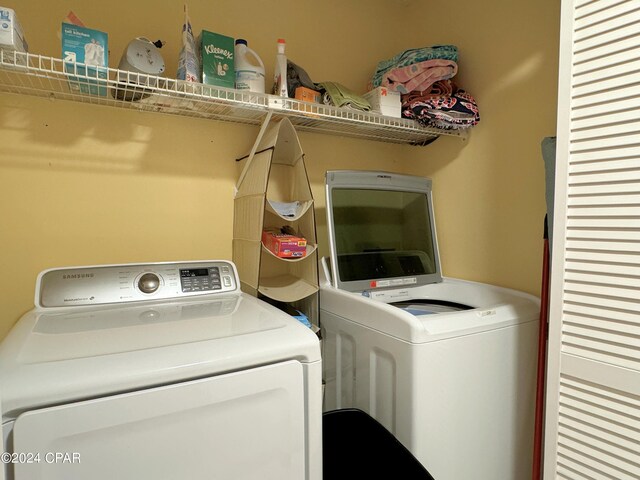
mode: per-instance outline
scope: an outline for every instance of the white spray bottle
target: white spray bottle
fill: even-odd
[[[287,61],[285,53],[285,48],[286,44],[284,39],[278,39],[277,48],[278,48],[278,52],[276,56],[276,60],[274,72],[274,79],[273,94],[283,97],[288,97],[287,74]]]

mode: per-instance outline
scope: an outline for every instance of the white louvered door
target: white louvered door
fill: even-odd
[[[554,238],[551,280],[549,350],[544,471],[544,479],[599,480],[640,480],[640,0],[562,0]]]

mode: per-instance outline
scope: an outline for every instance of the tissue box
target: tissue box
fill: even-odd
[[[306,255],[306,248],[307,242],[304,238],[286,234],[279,233],[271,231],[263,231],[262,236],[262,244],[275,255],[282,258],[303,257]]]
[[[69,77],[69,83],[71,91],[88,94],[106,96],[107,92],[106,82],[98,79],[107,79],[108,56],[108,35],[103,32],[71,24],[62,23],[62,56],[65,63],[65,72],[74,73],[83,77]],[[88,66],[75,65],[81,63]]]
[[[25,39],[23,31],[14,10],[0,6],[0,49],[5,52],[9,52],[9,58],[3,57],[8,60],[12,60],[14,56],[12,52],[28,52],[28,45]],[[19,56],[15,63],[26,64],[26,60],[25,56]]]
[[[198,43],[200,51],[200,55],[202,74],[202,83],[229,88],[235,88],[234,49],[234,38],[203,30],[200,36]]]
[[[401,100],[400,93],[392,91],[385,87],[379,87],[370,91],[363,95],[364,98],[369,101],[372,107],[372,110],[387,116],[401,118]]]

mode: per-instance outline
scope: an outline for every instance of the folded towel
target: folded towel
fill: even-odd
[[[420,123],[426,126],[433,127],[445,130],[459,130],[469,128],[473,126],[477,123],[474,119],[472,115],[454,111],[449,111],[426,109],[419,114],[421,115],[415,119]]]
[[[432,60],[428,60],[403,67],[391,69],[383,74],[381,85],[387,87],[392,91],[396,91],[402,94],[407,94],[414,91],[424,91],[429,89],[435,82],[452,78],[457,72],[458,67],[456,62],[449,60],[436,59]]]
[[[415,100],[424,99],[431,96],[451,96],[459,90],[458,86],[450,79],[435,82],[429,89],[422,91],[414,91],[407,94],[403,94],[401,97],[403,106]]]
[[[406,50],[398,54],[390,59],[379,62],[371,82],[373,88],[381,86],[383,75],[389,70],[403,67],[428,60],[440,59],[445,60],[449,60],[458,63],[458,54],[457,47],[453,45],[436,45],[434,46]]]
[[[323,82],[315,84],[326,92],[323,92],[323,103],[340,107],[347,106],[357,109],[367,111],[371,109],[371,106],[369,102],[361,96],[356,94],[341,84],[334,82]]]
[[[426,94],[431,95],[451,95],[458,90],[457,86],[452,80],[448,79],[435,82],[430,88],[427,92],[418,92],[422,97]]]
[[[430,90],[420,93],[416,92],[402,97],[403,116],[414,119],[423,125],[444,129],[460,129],[469,128],[477,124],[480,119],[478,107],[474,98],[468,93],[456,87],[454,83],[448,80],[435,83]]]

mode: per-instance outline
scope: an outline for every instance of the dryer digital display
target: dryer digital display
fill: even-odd
[[[197,277],[208,276],[209,274],[209,269],[205,268],[202,268],[198,269],[184,269],[180,270],[180,273],[181,277]]]

